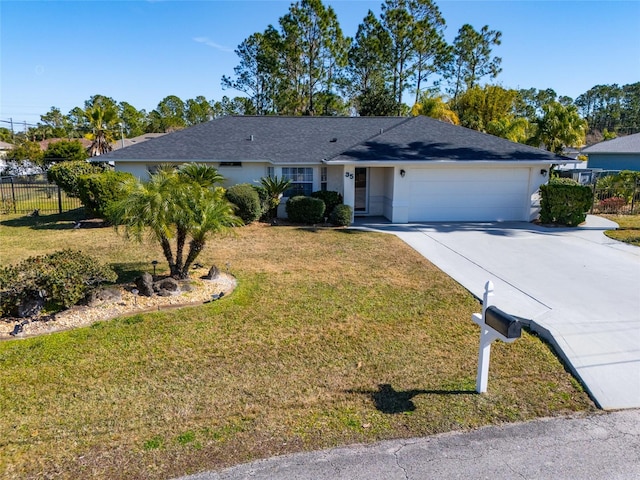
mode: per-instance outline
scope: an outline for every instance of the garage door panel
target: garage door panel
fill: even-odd
[[[409,221],[470,221],[523,220],[527,198],[529,169],[446,169],[412,169],[407,174],[410,179],[410,198]]]

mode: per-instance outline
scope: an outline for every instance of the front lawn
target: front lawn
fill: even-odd
[[[594,405],[544,342],[529,333],[513,344],[494,343],[488,394],[474,394],[479,332],[469,317],[481,308],[476,300],[464,289],[394,236],[353,231],[255,225],[238,229],[236,235],[211,241],[199,263],[225,265],[228,261],[240,284],[234,293],[220,301],[193,308],[126,317],[67,332],[0,343],[0,478],[168,478],[284,453],[393,438],[416,436],[595,409]],[[1,216],[0,221],[0,262],[11,262],[64,247],[81,249],[102,261],[117,263],[124,276],[150,267],[151,259],[162,259],[157,248],[124,242],[110,229],[88,228],[72,229],[73,222],[53,216],[37,220]]]
[[[617,240],[637,246],[640,246],[640,215],[600,215],[619,224],[619,228],[616,230],[610,230],[605,232],[605,235],[613,239]]]

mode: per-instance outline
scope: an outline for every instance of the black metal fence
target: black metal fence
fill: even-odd
[[[635,188],[624,191],[616,191],[609,188],[597,188],[597,184],[593,186],[594,195],[594,199],[591,211],[592,214],[624,214],[629,215],[636,214],[640,214],[640,186],[636,185]]]
[[[19,213],[32,213],[36,210],[40,213],[61,213],[82,207],[80,200],[75,197],[70,197],[56,185],[47,182],[46,174],[0,177],[0,214]]]
[[[593,202],[590,210],[591,214],[618,214],[623,215],[640,214],[640,172],[593,169],[574,169],[572,170],[562,170],[558,172],[560,177],[572,179],[583,185],[589,186],[593,192]]]

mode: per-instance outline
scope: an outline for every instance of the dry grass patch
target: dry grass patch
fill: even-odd
[[[593,404],[544,343],[528,333],[512,345],[494,345],[488,394],[480,396],[474,392],[479,331],[469,318],[480,307],[468,292],[393,236],[344,230],[320,230],[253,225],[211,242],[200,263],[230,264],[240,284],[231,296],[215,303],[171,312],[127,317],[68,332],[0,344],[0,475],[4,478],[167,478],[282,453],[392,438],[417,436],[477,426],[594,409]],[[90,232],[57,232],[76,248],[97,248],[103,260],[135,264],[148,251],[135,245],[121,248],[115,253],[102,248],[103,241],[121,245],[109,229],[94,229]],[[48,231],[1,225],[0,239],[31,234],[46,248],[55,249],[59,238]]]

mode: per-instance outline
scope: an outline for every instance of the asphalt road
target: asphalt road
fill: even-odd
[[[579,417],[543,419],[529,422],[488,427],[464,433],[450,433],[415,439],[388,441],[371,445],[361,445],[273,458],[233,467],[222,471],[203,473],[182,478],[181,480],[238,480],[242,479],[263,480],[321,480],[325,479],[350,480],[374,480],[501,479],[634,480],[640,479],[640,410],[627,410]]]

